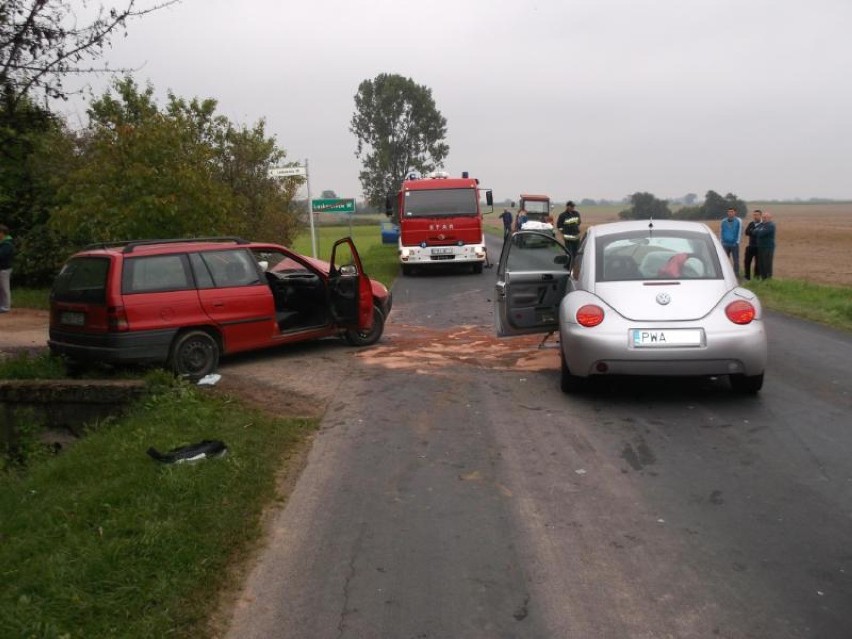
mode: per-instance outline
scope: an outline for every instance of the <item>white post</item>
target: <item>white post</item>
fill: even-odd
[[[308,160],[306,157],[305,162],[306,181],[307,189],[307,198],[308,212],[310,225],[312,252],[312,257],[316,259],[317,257],[317,245],[314,221],[314,214],[312,209],[312,205],[309,173],[308,166]]]

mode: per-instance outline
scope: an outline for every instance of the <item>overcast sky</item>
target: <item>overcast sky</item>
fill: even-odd
[[[179,4],[128,24],[128,37],[116,40],[106,55],[111,67],[134,67],[138,83],[152,82],[159,97],[169,90],[182,97],[216,98],[220,114],[247,126],[263,118],[290,160],[309,160],[312,196],[331,188],[341,197],[361,197],[354,135],[348,130],[358,84],[383,72],[400,74],[430,88],[438,108],[447,119],[450,151],[444,168],[453,175],[469,170],[501,200],[526,192],[545,192],[555,199],[620,198],[640,190],[667,198],[708,191],[733,192],[745,200],[819,197],[852,198],[852,2],[845,0],[437,0],[410,2],[383,0],[184,0]],[[73,101],[66,112],[72,121],[85,121],[85,107]],[[106,90],[107,77],[90,79],[96,94]]]

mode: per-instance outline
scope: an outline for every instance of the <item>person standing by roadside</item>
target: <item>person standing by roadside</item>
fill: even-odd
[[[759,277],[762,279],[768,279],[772,277],[773,271],[773,263],[775,247],[776,227],[772,219],[771,212],[762,212],[761,223],[755,227],[752,234],[756,237],[758,257],[758,263]]]
[[[504,209],[504,210],[500,217],[503,223],[504,229],[504,241],[511,234],[512,230],[513,219],[512,214],[508,209]]]
[[[579,211],[575,210],[575,205],[573,201],[567,201],[565,210],[558,216],[556,226],[558,230],[561,234],[564,245],[568,248],[572,255],[576,255],[580,239],[580,233],[581,217]]]
[[[727,209],[727,216],[722,222],[720,228],[720,239],[726,254],[731,261],[735,274],[739,279],[739,247],[742,234],[742,226],[740,218],[737,216],[735,208],[732,207]]]
[[[752,264],[754,265],[754,274],[755,278],[760,278],[757,247],[757,239],[753,233],[754,229],[761,221],[762,211],[758,209],[753,211],[753,219],[746,227],[745,234],[748,238],[748,244],[745,248],[744,259],[744,264],[745,280],[751,280]]]
[[[11,310],[11,289],[10,282],[14,252],[14,248],[8,227],[0,223],[0,313],[4,313]]]

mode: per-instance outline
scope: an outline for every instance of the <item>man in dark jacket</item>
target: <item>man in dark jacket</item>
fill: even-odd
[[[572,255],[576,255],[580,240],[580,233],[581,217],[579,212],[575,210],[575,205],[573,201],[567,201],[565,210],[558,216],[556,225],[558,230],[562,235],[564,245],[570,250]]]
[[[759,278],[763,279],[768,279],[772,277],[776,230],[771,213],[767,212],[763,212],[761,218],[761,223],[756,226],[753,232],[757,242]]]
[[[753,211],[753,219],[747,226],[745,230],[745,234],[748,238],[748,244],[745,249],[744,263],[745,279],[750,281],[752,270],[752,262],[754,265],[754,272],[755,278],[759,278],[760,274],[758,260],[757,243],[757,239],[753,234],[754,229],[761,221],[762,211],[758,209]]]
[[[8,227],[0,223],[0,313],[8,312],[11,308],[11,296],[10,281],[14,249]]]

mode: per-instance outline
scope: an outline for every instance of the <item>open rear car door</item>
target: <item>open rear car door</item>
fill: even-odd
[[[518,231],[505,240],[498,266],[494,313],[497,335],[501,337],[535,333],[546,333],[558,330],[559,305],[569,287],[571,256],[567,249],[551,235],[536,231]]]
[[[373,310],[372,291],[369,278],[364,272],[360,258],[351,237],[345,237],[336,241],[332,250],[328,278],[331,310],[335,322],[342,327],[355,328],[361,331],[369,331],[373,322]]]

